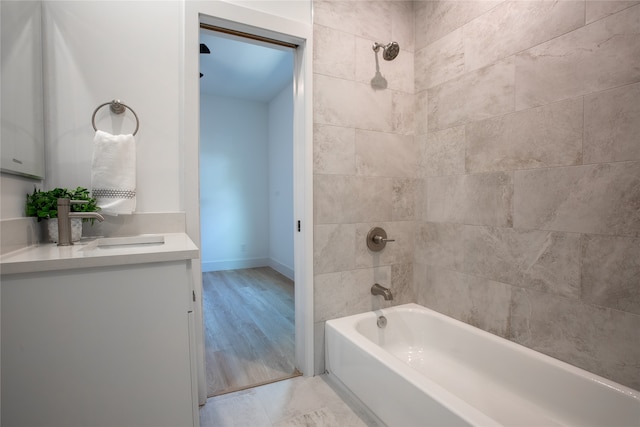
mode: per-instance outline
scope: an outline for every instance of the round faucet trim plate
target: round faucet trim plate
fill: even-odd
[[[367,237],[367,246],[371,251],[376,252],[380,251],[385,248],[387,242],[393,242],[393,239],[388,239],[386,231],[380,227],[374,227],[368,232]]]

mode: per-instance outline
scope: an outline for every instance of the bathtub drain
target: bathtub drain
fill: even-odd
[[[380,328],[385,328],[387,324],[387,318],[384,316],[379,316],[377,320],[377,326]]]

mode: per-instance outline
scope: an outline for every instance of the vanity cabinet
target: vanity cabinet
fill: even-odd
[[[137,426],[169,427],[198,426],[197,397],[193,342],[193,308],[190,259],[175,261],[3,275],[1,286],[1,370],[2,426]]]

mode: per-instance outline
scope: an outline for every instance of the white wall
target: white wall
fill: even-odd
[[[44,3],[45,107],[45,119],[47,130],[47,175],[45,183],[46,188],[61,187],[90,186],[90,169],[94,131],[91,124],[93,110],[100,104],[118,98],[135,110],[140,120],[140,128],[137,136],[137,212],[165,212],[182,210],[181,195],[182,188],[180,131],[181,87],[180,65],[182,49],[182,1],[147,2],[143,1],[114,2],[110,1],[56,1]],[[128,111],[124,117],[112,115],[107,106],[97,113],[96,122],[98,129],[114,133],[131,133],[135,127],[133,117]]]
[[[200,157],[201,243],[203,271],[261,266],[267,264],[269,248],[268,195],[268,112],[267,103],[201,94],[201,125]]]
[[[269,151],[268,155],[269,161],[269,256],[272,267],[289,278],[293,279],[294,263],[293,237],[294,229],[293,204],[293,84],[288,84],[269,104]]]
[[[293,278],[293,185],[292,165],[293,132],[292,125],[293,91],[292,83],[282,90],[271,102],[267,103],[201,94],[200,157],[201,255],[203,271],[270,266],[288,277]]]
[[[242,7],[250,8],[271,14],[302,22],[311,22],[312,15],[311,10],[311,0],[225,0],[229,3],[232,3]]]

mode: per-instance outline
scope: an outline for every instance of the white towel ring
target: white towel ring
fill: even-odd
[[[137,115],[133,109],[125,104],[116,99],[112,100],[114,101],[104,103],[98,106],[94,111],[92,117],[92,124],[95,131],[98,130],[95,123],[95,117],[97,112],[103,107],[110,104],[110,109],[113,113],[117,114],[121,114],[126,110],[124,109],[129,109],[133,114],[136,120],[136,127],[133,133],[134,137],[137,133],[139,128],[139,119]]]

